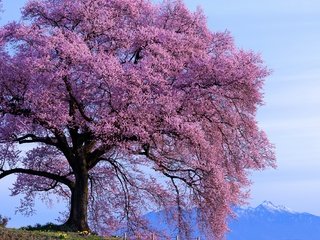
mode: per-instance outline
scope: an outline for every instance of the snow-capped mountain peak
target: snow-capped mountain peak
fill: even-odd
[[[267,210],[271,212],[285,212],[294,213],[296,212],[282,205],[276,205],[270,201],[265,201],[256,208],[258,209],[263,209]]]
[[[229,227],[231,230],[227,235],[227,240],[272,240],[276,239],[293,240],[319,240],[320,232],[320,217],[307,213],[301,213],[293,211],[286,207],[277,205],[269,201],[265,201],[255,208],[249,207],[246,209],[242,208],[238,212],[236,208],[237,218],[229,220]]]
[[[273,208],[271,209],[276,208],[278,207],[275,205],[270,201],[264,201],[261,205],[268,208]]]

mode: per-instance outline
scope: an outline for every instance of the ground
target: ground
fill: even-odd
[[[72,233],[43,231],[30,231],[26,230],[14,229],[4,228],[0,227],[0,236],[1,240],[59,240],[63,239],[70,240],[118,240],[121,238],[111,237],[103,237],[91,235],[86,235],[86,233]]]

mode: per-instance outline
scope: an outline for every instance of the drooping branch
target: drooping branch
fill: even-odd
[[[202,175],[204,174],[203,170],[202,170],[198,168],[193,168],[195,169],[188,167],[184,168],[178,167],[172,168],[169,166],[165,165],[162,161],[158,161],[156,157],[151,152],[150,146],[148,145],[144,145],[143,147],[143,151],[138,154],[140,154],[145,156],[154,162],[158,167],[163,175],[171,179],[172,180],[177,179],[175,180],[179,180],[184,183],[189,187],[193,189],[197,186],[197,185],[202,179]],[[170,160],[170,162],[175,162],[178,160],[165,156],[161,156]],[[187,174],[188,177],[183,177],[178,175],[177,173],[182,173]]]
[[[116,176],[121,186],[123,192],[125,203],[124,205],[125,213],[127,220],[129,220],[130,204],[130,192],[128,188],[128,184],[130,183],[127,176],[123,173],[121,169],[117,164],[116,162],[111,162],[110,160],[110,162],[114,168],[115,172],[116,172]]]
[[[43,177],[50,179],[63,184],[67,186],[71,189],[75,188],[74,187],[74,182],[69,179],[65,176],[63,176],[47,172],[30,169],[18,168],[13,168],[15,169],[5,170],[0,170],[0,179],[1,179],[12,174],[20,174],[18,173],[26,174]]]

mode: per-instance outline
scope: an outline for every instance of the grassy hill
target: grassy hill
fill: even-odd
[[[14,229],[4,228],[0,227],[0,239],[3,240],[59,240],[63,239],[68,240],[120,240],[119,238],[111,237],[107,238],[96,236],[91,235],[89,236],[84,236],[83,234],[79,233],[73,233],[57,232],[35,231],[22,230],[18,229]]]

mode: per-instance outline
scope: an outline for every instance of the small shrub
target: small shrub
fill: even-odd
[[[29,225],[24,227],[19,228],[22,230],[35,231],[59,231],[61,226],[60,225],[52,224],[54,223],[50,223],[42,224],[44,225],[38,223],[33,226]]]
[[[0,227],[6,227],[10,219],[11,218],[8,218],[4,216],[0,215]]]

